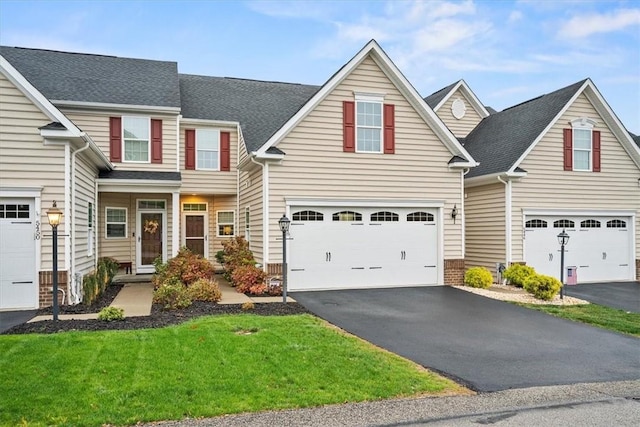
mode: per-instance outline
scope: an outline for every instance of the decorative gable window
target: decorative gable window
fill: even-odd
[[[150,163],[162,163],[162,120],[136,116],[110,117],[110,161],[115,162]]]
[[[600,131],[593,130],[596,121],[586,118],[582,118],[571,121],[572,129],[564,129],[563,135],[564,143],[564,170],[569,171],[586,171],[601,172],[600,161],[601,156]]]
[[[214,129],[187,129],[185,132],[185,170],[230,171],[230,132],[225,132]]]
[[[355,93],[355,101],[343,101],[343,151],[348,152],[383,153],[392,155],[395,151],[395,106],[391,104],[383,104],[383,95]]]

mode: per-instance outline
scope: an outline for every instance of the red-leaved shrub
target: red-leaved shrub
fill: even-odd
[[[232,279],[235,284],[237,291],[241,293],[256,295],[263,295],[267,289],[266,280],[266,273],[261,269],[252,265],[244,265],[235,268],[232,275]]]
[[[165,263],[160,260],[155,261],[156,272],[151,279],[156,288],[164,284],[174,284],[178,282],[188,286],[200,279],[213,279],[214,275],[214,268],[211,262],[205,259],[201,256],[193,253],[184,246],[173,259],[172,258]]]

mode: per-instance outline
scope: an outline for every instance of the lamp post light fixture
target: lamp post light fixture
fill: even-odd
[[[52,246],[53,258],[53,320],[58,321],[58,227],[61,222],[63,214],[61,210],[57,208],[57,203],[53,200],[53,206],[46,213],[53,232]]]
[[[287,253],[286,251],[287,247],[286,242],[290,224],[290,221],[284,213],[278,222],[280,229],[282,233],[282,278],[282,285],[283,303],[287,303]]]
[[[561,247],[560,270],[560,277],[561,285],[560,294],[560,298],[563,299],[564,295],[564,262],[565,246],[568,244],[570,236],[566,232],[564,228],[561,233],[557,237],[559,243]]]

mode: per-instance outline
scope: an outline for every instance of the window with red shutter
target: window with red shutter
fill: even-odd
[[[384,115],[383,113],[384,121],[384,154],[394,154],[395,150],[395,106],[392,104],[384,104]]]
[[[572,137],[573,129],[563,129],[564,161],[564,171],[571,171],[573,168],[573,154]]]
[[[110,117],[110,162],[122,162],[122,122],[121,117]]]
[[[220,171],[230,171],[230,132],[220,132]]]
[[[343,101],[343,152],[355,152],[355,102],[351,101]]]
[[[161,164],[163,159],[162,158],[162,120],[156,119],[151,119],[151,163]]]
[[[195,129],[186,129],[185,132],[185,169],[190,170],[195,170],[196,145]]]
[[[592,135],[592,150],[593,172],[601,172],[601,144],[600,135],[601,137],[600,131],[593,130]]]

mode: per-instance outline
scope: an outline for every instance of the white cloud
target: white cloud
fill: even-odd
[[[508,18],[508,22],[510,23],[514,23],[522,20],[524,16],[522,12],[520,11],[515,10],[511,12]]]
[[[256,12],[267,16],[300,19],[310,19],[321,20],[329,17],[331,10],[332,2],[287,1],[288,0],[280,1],[261,1],[257,0],[247,2],[248,8]]]
[[[558,36],[572,38],[584,38],[597,33],[605,33],[618,31],[630,26],[636,25],[640,25],[640,9],[620,9],[609,13],[600,14],[578,15],[570,19],[559,31]]]

